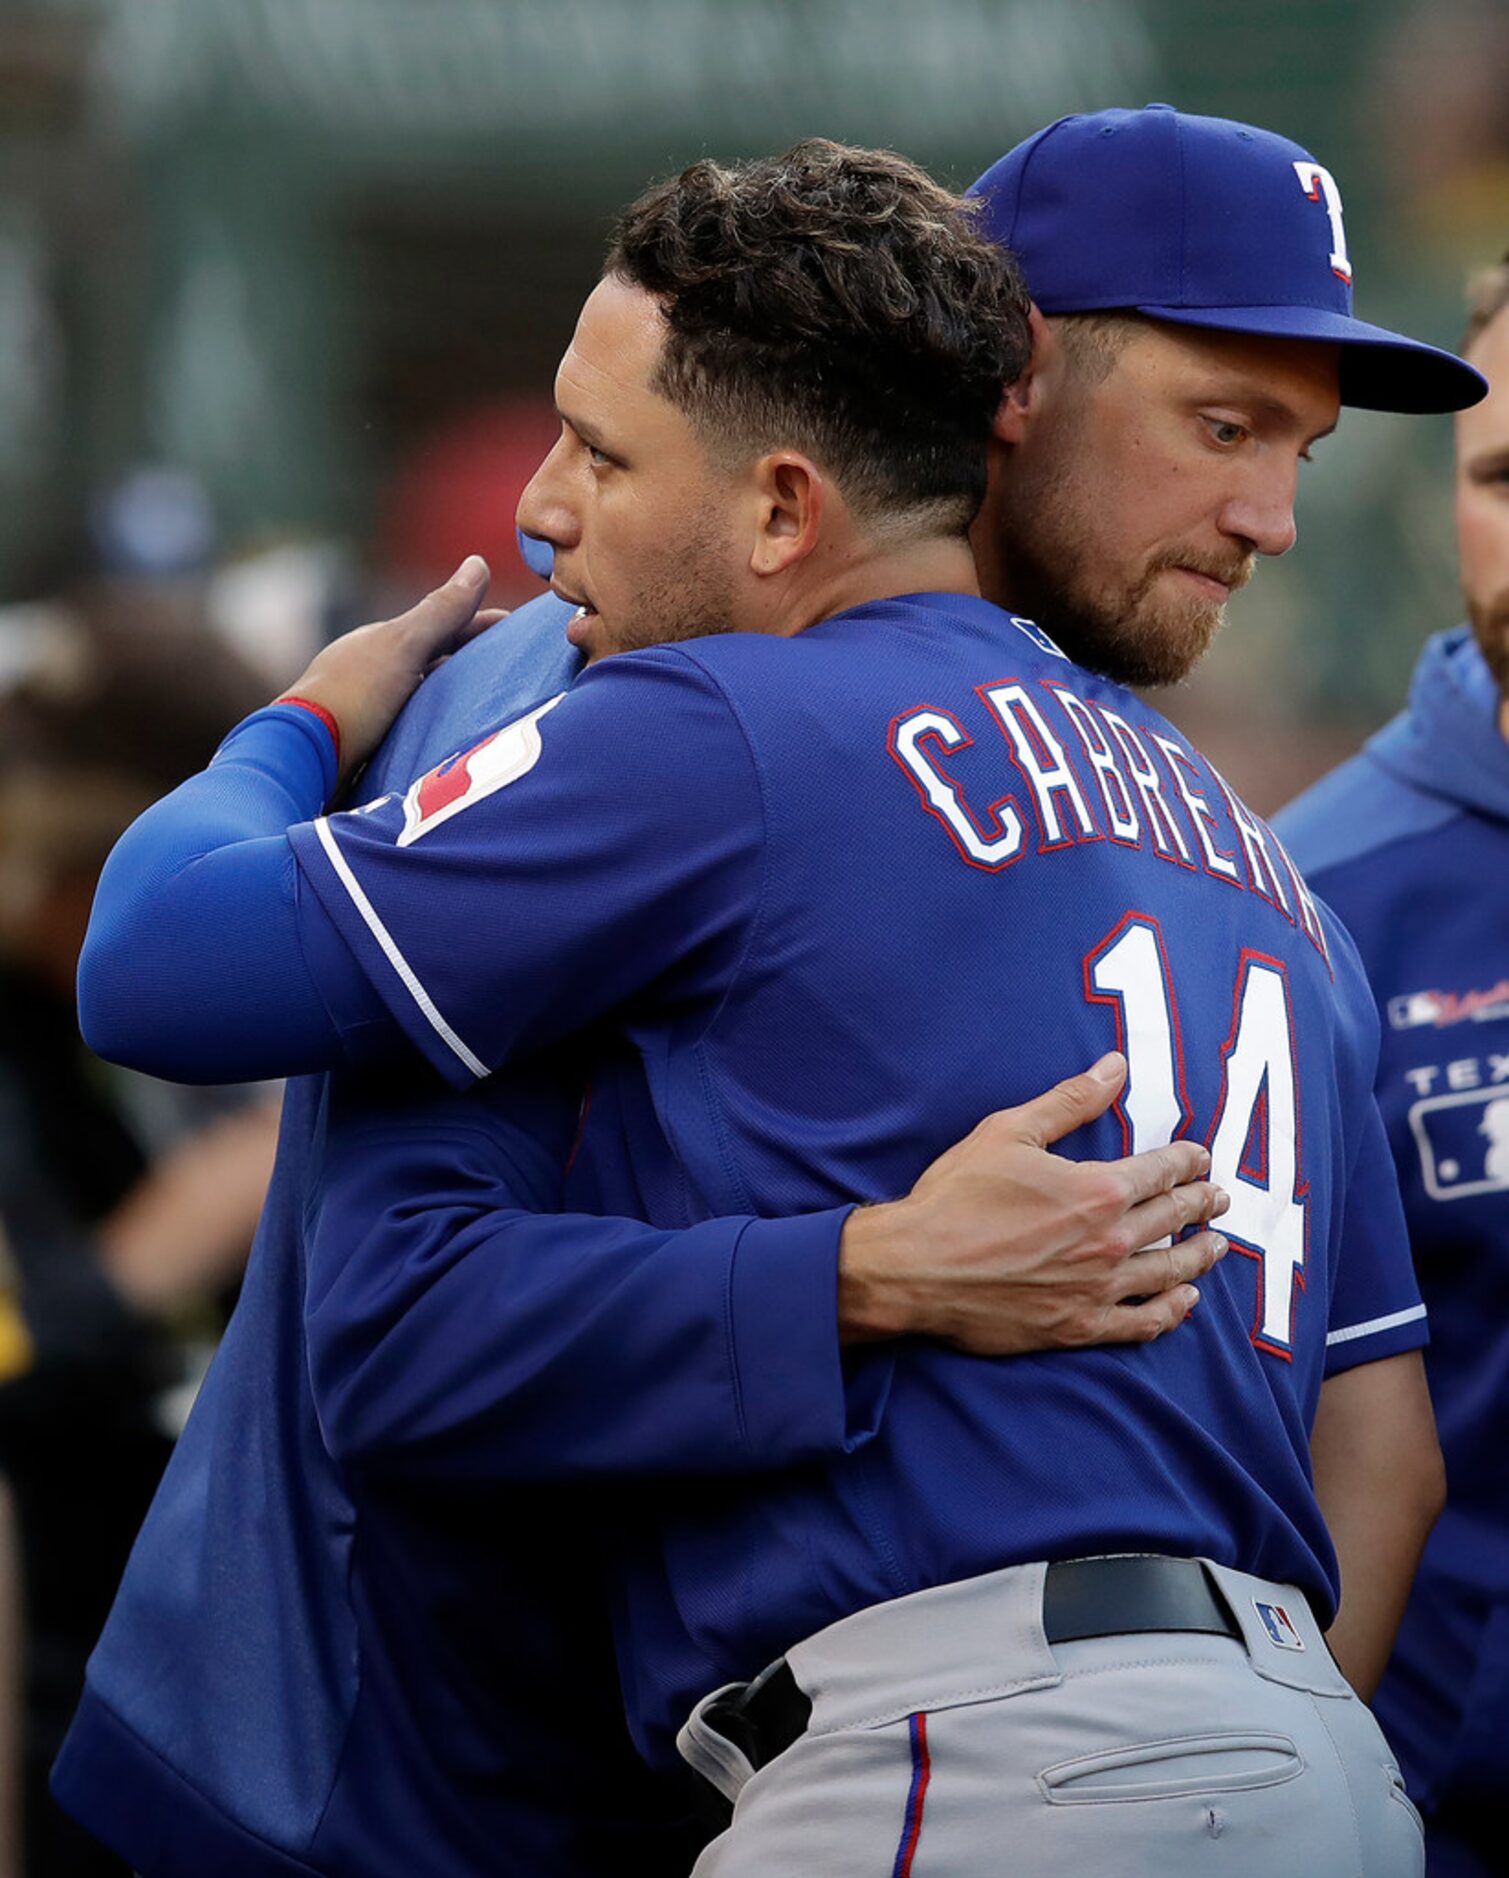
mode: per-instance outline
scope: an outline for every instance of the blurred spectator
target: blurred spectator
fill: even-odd
[[[1491,1878],[1507,1869],[1502,1799],[1509,1782],[1509,1508],[1503,1464],[1509,1437],[1509,1160],[1504,1151],[1509,1089],[1509,465],[1509,258],[1473,284],[1463,351],[1491,382],[1487,399],[1456,417],[1458,546],[1467,624],[1433,636],[1420,655],[1407,709],[1354,757],[1286,810],[1277,825],[1312,883],[1340,914],[1356,940],[1384,1021],[1376,1090],[1400,1177],[1422,1297],[1430,1311],[1431,1343],[1424,1355],[1449,1478],[1448,1505],[1429,1539],[1388,1670],[1373,1701],[1426,1821],[1430,1878]]]
[[[133,1120],[124,1086],[86,1051],[76,1032],[72,978],[98,872],[118,833],[146,802],[205,761],[223,729],[262,698],[266,688],[189,616],[149,621],[129,595],[102,588],[83,606],[31,610],[10,632],[14,685],[0,704],[0,1469],[14,1503],[24,1619],[21,1667],[23,1827],[28,1878],[63,1878],[122,1870],[55,1810],[45,1792],[45,1775],[78,1697],[84,1665],[171,1444],[161,1401],[183,1370],[169,1325],[234,1284],[249,1245],[269,1175],[276,1109],[264,1096],[218,1115],[154,1156]],[[0,1704],[5,1700],[4,1634],[0,1633]],[[0,1713],[0,1756],[14,1717]]]

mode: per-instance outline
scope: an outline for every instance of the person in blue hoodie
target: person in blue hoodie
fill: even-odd
[[[539,1772],[530,1797],[516,1790],[531,1771],[539,1768],[564,1696],[574,1693],[540,1623],[541,1600],[513,1569],[522,1560],[541,1579],[541,1536],[555,1536],[547,1522],[528,1515],[511,1490],[496,1531],[491,1580],[478,1570],[487,1547],[481,1543],[469,1550],[471,1586],[458,1582],[445,1544],[446,1532],[438,1530],[423,1550],[409,1550],[406,1528],[395,1519],[395,1561],[406,1569],[391,1572],[375,1588],[386,1594],[377,1625],[366,1628],[366,1667],[354,1646],[362,1640],[360,1624],[374,1615],[370,1603],[361,1602],[352,1623],[333,1628],[323,1622],[328,1607],[341,1607],[348,1578],[359,1601],[373,1593],[372,1557],[384,1537],[369,1515],[358,1526],[350,1499],[327,1491],[332,1423],[312,1397],[313,1362],[299,1363],[305,1330],[330,1349],[326,1308],[332,1295],[315,1282],[299,1238],[308,1219],[327,1217],[348,1226],[338,1206],[331,1207],[331,1165],[322,1156],[311,1209],[302,1202],[303,1187],[286,1188],[292,1217],[277,1242],[290,1244],[278,1266],[260,1259],[258,1284],[250,1290],[263,1325],[289,1333],[271,1346],[282,1363],[273,1405],[292,1400],[301,1405],[284,1450],[294,1466],[247,1468],[245,1449],[282,1458],[276,1442],[267,1442],[267,1390],[257,1385],[268,1362],[242,1303],[241,1321],[248,1326],[233,1347],[235,1365],[227,1366],[225,1351],[197,1410],[197,1493],[212,1511],[245,1516],[231,1523],[256,1547],[256,1570],[239,1573],[221,1546],[209,1555],[190,1493],[179,1495],[188,1518],[177,1518],[171,1497],[159,1505],[92,1671],[93,1706],[59,1766],[59,1790],[71,1802],[120,1833],[122,1813],[129,1810],[138,1867],[164,1878],[169,1871],[197,1878],[204,1870],[356,1872],[374,1878],[378,1871],[428,1872],[514,1869],[538,1878],[548,1867],[537,1844],[520,1845],[521,1802],[532,1797],[541,1830],[567,1808],[567,1817],[592,1816],[605,1825],[604,1792],[578,1761],[543,1794]],[[1138,609],[1149,638],[1158,638],[1165,627],[1202,635],[1218,621],[1224,591],[1245,575],[1256,554],[1283,552],[1293,539],[1292,504],[1298,452],[1313,429],[1297,413],[1249,390],[1255,376],[1260,385],[1285,361],[1288,371],[1330,382],[1330,353],[1304,354],[1303,344],[1341,345],[1328,404],[1410,397],[1418,409],[1448,395],[1461,402],[1481,391],[1480,381],[1457,363],[1355,322],[1332,258],[1337,246],[1319,171],[1298,149],[1245,127],[1188,119],[1162,108],[1115,114],[1116,125],[1069,119],[1017,151],[1014,165],[1020,171],[1031,155],[1031,176],[1049,179],[1043,197],[1062,204],[1054,183],[1086,166],[1072,159],[1093,138],[1103,160],[1076,196],[1078,212],[1096,233],[1104,227],[1132,229],[1125,245],[1138,249],[1145,224],[1146,191],[1136,197],[1140,214],[1128,221],[1119,198],[1101,180],[1107,161],[1124,178],[1129,170],[1123,155],[1128,140],[1150,139],[1164,154],[1156,169],[1164,190],[1183,203],[1186,183],[1191,176],[1202,181],[1202,202],[1221,204],[1221,215],[1181,213],[1169,225],[1218,233],[1200,251],[1202,266],[1171,264],[1151,301],[1173,320],[1206,321],[1218,329],[1205,337],[1192,335],[1180,354],[1249,359],[1256,353],[1263,369],[1242,377],[1243,391],[1234,417],[1223,398],[1211,412],[1202,398],[1191,412],[1148,358],[1178,344],[1178,337],[1141,330],[1108,362],[1090,357],[1070,369],[1049,327],[1036,321],[1041,341],[1040,370],[1003,419],[1013,431],[1011,451],[1045,422],[1054,460],[1076,462],[1076,474],[1067,486],[1084,503],[1083,453],[1077,447],[1088,429],[1102,444],[1092,493],[1099,497],[1127,450],[1139,455],[1139,495],[1154,481],[1146,466],[1152,453],[1167,464],[1166,484],[1153,500],[1126,502],[1111,516],[1096,515],[1109,534],[1099,538],[1100,553],[1076,555],[1072,566],[1083,575],[1088,560],[1097,579],[1080,604],[1100,617],[1109,609],[1112,624],[1122,624],[1123,596]],[[475,1386],[493,1373],[472,1360],[457,1364],[459,1334],[469,1353],[486,1332],[486,1310],[457,1311],[441,1326],[446,1331],[447,1373],[465,1386],[458,1390],[435,1390],[434,1371],[406,1359],[415,1346],[407,1337],[384,1341],[375,1353],[390,1423],[396,1394],[405,1410],[406,1440],[424,1451],[417,1456],[427,1477],[435,1470],[437,1425],[442,1436],[455,1432],[445,1418],[486,1394]],[[269,970],[298,963],[299,945],[269,948],[270,925],[249,915],[239,898],[229,917],[199,924],[195,963],[206,931],[216,935],[216,983],[211,993],[210,1022],[196,1012],[189,1044],[222,1047],[247,995],[265,989]],[[563,1312],[553,1324],[588,1328],[596,1355],[590,1352],[588,1407],[612,1400],[612,1413],[580,1415],[569,1429],[576,1464],[595,1453],[599,1467],[609,1446],[621,1466],[631,1429],[643,1432],[639,1419],[630,1421],[632,1387],[614,1400],[603,1360],[621,1366],[637,1353],[632,1369],[642,1379],[669,1373],[673,1366],[647,1348],[647,1328],[665,1328],[663,1315],[637,1326],[613,1348],[601,1329],[602,1311]],[[165,1846],[171,1827],[163,1803],[163,1780],[153,1779],[145,1741],[128,1761],[114,1717],[156,1710],[146,1718],[162,1746],[158,1757],[185,1769],[186,1778],[171,1796],[175,1821],[196,1822],[195,1805],[213,1788],[223,1795],[229,1789],[245,1829],[233,1847],[237,1860],[192,1858],[186,1832]],[[1032,250],[1028,273],[1041,299],[1066,312],[1088,288],[1077,271],[1070,280],[1054,274],[1054,261],[1090,252],[1103,264],[1105,242],[1068,239],[1062,215],[1031,214],[1037,196],[1020,186],[1005,191],[1000,166],[992,173],[1006,212],[1015,213],[1011,243]],[[105,1002],[123,1018],[141,1019],[146,998],[163,994],[179,977],[162,963],[163,928],[154,915],[149,948],[128,943],[117,955],[130,977],[126,997]],[[1344,1324],[1334,1342],[1343,1347],[1337,1368],[1360,1368],[1364,1384],[1385,1363],[1357,1360],[1368,1336],[1414,1336],[1421,1306],[1400,1310],[1396,1300],[1362,1323]],[[361,1712],[340,1761],[340,1793],[326,1806],[320,1780],[319,1750],[328,1744],[314,1700],[325,1699],[339,1721],[354,1689]],[[319,763],[321,775],[305,775],[322,801],[334,779],[336,751],[305,703],[277,715],[277,722],[297,739],[293,749]],[[268,1528],[278,1529],[279,1494],[301,1500],[296,1517],[283,1521],[293,1540],[284,1547],[305,1578],[333,1575],[340,1581],[328,1603],[296,1600],[304,1589],[296,1570],[285,1577],[281,1555],[268,1558]],[[443,766],[416,786],[428,814],[437,821],[475,783],[480,786],[502,774],[496,768],[469,782],[464,760]],[[559,1419],[544,1427],[536,1415],[531,1428],[512,1416],[516,1458],[564,1477],[566,1449],[557,1445]],[[750,1377],[788,1440],[795,1432],[774,1398],[795,1396],[790,1378],[807,1375],[805,1362],[793,1373],[791,1355],[776,1350],[767,1370],[754,1365]],[[1248,230],[1277,223],[1291,243],[1293,303],[1275,307],[1274,240],[1252,249]],[[423,1638],[414,1638],[414,1614],[438,1605],[461,1641],[426,1662]],[[469,672],[485,677],[490,635],[465,651],[421,690],[421,699],[453,674],[465,696]],[[1132,265],[1109,286],[1103,271],[1098,291],[1114,305],[1149,294],[1147,268]],[[345,1035],[362,1014],[345,998],[316,1010],[306,1000],[297,1006],[318,1028],[335,1022]],[[1272,214],[1261,219],[1231,213],[1233,189],[1224,186],[1234,166],[1246,183],[1242,195],[1272,201]],[[267,1049],[273,1027],[286,1026],[292,1006],[279,995],[257,1020],[250,1040],[257,1049]],[[227,975],[237,995],[228,999],[222,981],[225,941],[247,939],[255,955]],[[528,1282],[527,1303],[561,1261],[511,1261],[511,1269]],[[1134,442],[1122,443],[1118,419],[1129,401],[1160,421],[1148,431],[1133,429]],[[1403,1503],[1406,1448],[1392,1441],[1385,1475],[1394,1501]],[[322,1107],[308,1130],[308,1156],[340,1132],[333,1093],[329,1111],[334,1119],[328,1131]],[[314,1828],[302,1835],[296,1858],[265,1856],[271,1832],[287,1847],[290,1820]],[[213,775],[213,790],[228,779],[242,811],[249,805],[240,785],[254,780],[243,765],[224,766]],[[1207,150],[1214,141],[1225,154],[1218,189],[1211,164],[1186,159],[1189,138]],[[685,1459],[685,1444],[705,1431],[684,1410],[669,1427]],[[792,1286],[781,1322],[800,1328],[804,1316],[817,1317]],[[452,1846],[437,1847],[433,1821],[447,1821],[449,1834],[465,1834],[462,1863]],[[476,1606],[464,1594],[474,1592],[497,1648],[477,1650]],[[233,1691],[245,1691],[248,1665],[265,1697],[258,1713],[244,1699],[237,1704]],[[1214,268],[1220,274],[1226,298],[1212,311],[1212,298],[1196,296]],[[512,1845],[504,1832],[498,1785],[511,1778],[515,1791],[506,1797],[513,1819]],[[734,1304],[744,1301],[747,1260],[741,1254],[728,1290]],[[410,1517],[433,1502],[407,1490],[396,1501],[396,1511]],[[1067,147],[1064,164],[1043,162],[1041,143],[1049,137]],[[402,1650],[389,1654],[370,1648],[389,1628],[402,1637]],[[457,1718],[457,1689],[478,1692],[478,1709]],[[531,1670],[539,1672],[541,1708],[523,1707]],[[486,1708],[501,1725],[485,1739],[471,1723]],[[371,1465],[352,1466],[365,1497],[377,1479]],[[595,1718],[577,1713],[577,1739],[590,1742]],[[297,1657],[279,1637],[279,1625],[297,1644],[309,1639],[313,1647]],[[389,782],[404,771],[391,749],[382,761]],[[1219,873],[1234,865],[1229,855],[1212,850],[1210,865]],[[1324,290],[1334,304],[1317,308],[1315,280],[1335,283]],[[468,1256],[445,1270],[475,1275],[476,1260]],[[829,1401],[842,1391],[821,1391],[815,1381],[801,1393],[809,1405],[814,1390]],[[220,1701],[204,1698],[205,1679],[218,1677]],[[546,1368],[562,1346],[558,1335],[545,1342]],[[422,1822],[431,1823],[429,1842],[415,1852],[416,1836]],[[628,1866],[621,1857],[583,1870],[648,1868]],[[384,1172],[397,1154],[392,1141],[383,1141]],[[1108,151],[1099,134],[1112,130],[1123,142]],[[686,1355],[667,1344],[676,1369],[686,1371]],[[1081,405],[1064,388],[1094,387]],[[521,1740],[517,1757],[508,1755],[509,1727]],[[437,1809],[434,1796],[443,1788],[456,1804]],[[517,1145],[511,1172],[530,1170]],[[479,1692],[477,1671],[497,1666],[498,1678],[484,1678]],[[507,1588],[499,1588],[498,1563],[510,1566]],[[595,1656],[590,1635],[577,1639],[587,1657]],[[775,1313],[759,1313],[757,1325],[770,1330]],[[792,1221],[745,1222],[757,1227],[791,1226]],[[1379,1558],[1376,1530],[1369,1535],[1372,1562]],[[175,1700],[164,1701],[164,1685],[176,1680]],[[178,1469],[179,1484],[190,1484],[189,1465]],[[533,717],[552,694],[536,694]],[[832,1261],[825,1290],[832,1311]],[[735,1400],[736,1389],[720,1390],[719,1401]],[[381,1740],[372,1735],[377,1721],[388,1724]],[[301,1733],[282,1716],[310,1723]],[[829,1355],[836,1359],[837,1338],[829,1332]],[[407,1826],[409,1836],[401,1844],[395,1823]],[[523,622],[511,621],[505,647]],[[821,1353],[812,1357],[812,1374],[822,1369]],[[269,1761],[285,1781],[268,1779]],[[781,1269],[798,1275],[800,1258]],[[1366,987],[1359,986],[1371,1030]],[[348,761],[362,740],[350,737]],[[257,1654],[256,1639],[275,1641]],[[566,1340],[580,1352],[584,1347],[574,1334]],[[1099,746],[1104,759],[1114,767],[1108,746]],[[315,1060],[297,1058],[295,1066],[310,1068]],[[176,873],[147,871],[159,881]],[[365,787],[383,785],[369,772]],[[1248,414],[1248,400],[1256,398],[1260,408]],[[842,1440],[843,1429],[831,1429],[829,1438]],[[1401,1221],[1399,1251],[1407,1257]],[[224,1455],[227,1466],[214,1466],[215,1454]],[[1188,804],[1188,779],[1178,789]],[[605,1105],[598,1099],[593,1110],[600,1119]],[[542,1223],[555,1231],[564,1230],[556,1220]],[[315,1467],[304,1473],[301,1464],[312,1457]],[[155,1014],[150,1029],[162,1042]],[[507,1226],[510,1236],[520,1227],[516,1218]],[[174,1622],[184,1609],[191,1623]],[[1045,411],[1058,413],[1058,421],[1042,418]],[[735,1326],[735,1343],[742,1347],[742,1332]]]
[[[1464,353],[1490,380],[1488,399],[1456,418],[1456,516],[1467,623],[1429,639],[1417,664],[1407,708],[1357,754],[1283,812],[1276,824],[1310,882],[1343,918],[1357,942],[1384,1020],[1377,1090],[1400,1176],[1420,1284],[1433,1331],[1426,1362],[1449,1479],[1449,1501],[1428,1545],[1375,1706],[1427,1821],[1431,1878],[1485,1878],[1504,1869],[1502,1796],[1509,1778],[1509,1501],[1502,1472],[1509,1443],[1509,255],[1473,283]]]

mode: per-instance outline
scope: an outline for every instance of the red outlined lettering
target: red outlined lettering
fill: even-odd
[[[1195,865],[1182,833],[1174,821],[1162,791],[1162,784],[1147,749],[1137,732],[1119,715],[1101,706],[1098,712],[1123,752],[1128,770],[1138,790],[1155,851],[1161,857],[1193,869]]]
[[[1011,681],[975,688],[998,722],[1010,746],[1014,762],[1031,789],[1039,835],[1039,853],[1102,837],[1066,750],[1053,733],[1038,706],[1019,681]],[[1079,832],[1067,830],[1054,796],[1061,794]]]
[[[1216,824],[1207,799],[1191,782],[1191,776],[1199,778],[1194,758],[1175,741],[1155,733],[1150,733],[1163,754],[1180,795],[1188,812],[1204,857],[1205,872],[1238,888],[1243,885],[1234,856],[1215,846],[1212,836]]]
[[[1123,1153],[1131,1154],[1184,1136],[1191,1120],[1181,1025],[1161,925],[1153,916],[1130,911],[1083,960],[1084,992],[1088,1002],[1109,1005],[1114,1010],[1118,1049],[1128,1059],[1128,1080],[1113,1106],[1122,1127]]]
[[[1208,766],[1221,789],[1240,840],[1247,867],[1248,883],[1252,890],[1277,908],[1292,924],[1296,923],[1283,882],[1268,844],[1277,842],[1265,825],[1236,795],[1213,765]]]
[[[1303,1181],[1296,1042],[1287,968],[1281,960],[1245,947],[1241,953],[1234,990],[1231,1027],[1223,1050],[1220,1092],[1207,1144],[1211,1155],[1210,1178],[1228,1190],[1232,1204],[1219,1226],[1234,1250],[1257,1264],[1256,1306],[1250,1335],[1255,1348],[1292,1362],[1298,1294],[1306,1288],[1309,1227],[1308,1185]],[[1265,1160],[1261,1180],[1245,1165],[1260,1103]]]
[[[1086,702],[1071,691],[1051,681],[1044,681],[1048,689],[1056,695],[1061,708],[1078,735],[1095,775],[1106,811],[1110,839],[1120,845],[1137,846],[1140,842],[1141,827],[1128,783],[1120,768],[1116,755]]]
[[[944,826],[965,863],[995,873],[1017,861],[1023,850],[1023,827],[1014,797],[1009,794],[992,803],[987,812],[990,821],[982,823],[970,808],[956,782],[944,770],[936,752],[968,748],[974,741],[950,712],[930,707],[919,707],[896,717],[890,727],[887,746],[891,755],[915,785],[924,808]]]

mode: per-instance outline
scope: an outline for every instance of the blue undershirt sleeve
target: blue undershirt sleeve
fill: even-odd
[[[872,1394],[847,1390],[837,1328],[837,1251],[847,1206],[779,1222],[735,1217],[667,1231],[636,1222],[524,1211],[556,1204],[561,1156],[543,1128],[539,1096],[514,1083],[379,1111],[333,1103],[308,1251],[305,1317],[312,1388],[325,1444],[344,1466],[456,1483],[773,1469],[840,1453],[867,1440],[879,1412]]]
[[[306,1308],[312,1380],[327,1442],[347,1464],[418,1470],[426,1478],[528,1479],[776,1468],[857,1446],[874,1428],[871,1409],[849,1407],[837,1331],[837,1256],[845,1208],[784,1222],[731,1218],[669,1232],[632,1221],[552,1216],[571,1125],[541,1126],[538,1096],[521,1070],[477,1104],[499,1103],[504,1125],[466,1124],[418,1099],[383,1123],[333,1127],[310,1238]],[[179,1081],[246,1079],[412,1058],[412,1049],[313,894],[303,893],[285,830],[320,813],[335,779],[334,751],[319,720],[293,706],[259,711],[229,736],[210,768],[147,812],[120,841],[102,880],[80,972],[81,1026],[97,1052]]]
[[[285,830],[320,811],[337,778],[330,733],[310,712],[278,704],[253,714],[228,736],[210,766],[139,817],[118,843],[102,874],[79,968],[79,1016],[84,1038],[98,1055],[182,1083],[258,1080],[401,1054],[403,1039],[315,896],[304,891]]]

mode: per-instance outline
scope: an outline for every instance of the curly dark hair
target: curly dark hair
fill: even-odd
[[[1013,259],[974,227],[978,205],[952,194],[897,154],[807,138],[781,155],[731,166],[701,161],[643,194],[619,220],[603,270],[662,298],[667,330],[654,388],[687,413],[715,461],[728,466],[770,449],[798,447],[828,470],[865,527],[895,523],[940,532],[967,528],[984,496],[987,435],[1004,386],[1021,374],[1028,358],[1028,297]]]

